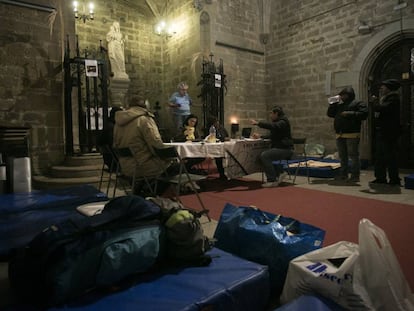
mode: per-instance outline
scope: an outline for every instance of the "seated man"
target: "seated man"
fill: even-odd
[[[176,175],[179,171],[179,165],[173,165],[170,160],[161,158],[156,155],[155,149],[165,148],[160,134],[152,113],[146,108],[144,99],[137,96],[131,98],[129,110],[116,112],[113,143],[114,148],[130,148],[134,150],[134,158],[121,156],[119,160],[124,175],[131,177],[135,174],[136,178],[143,177],[159,176],[164,173],[171,175]],[[161,194],[168,186],[159,184],[157,188]],[[134,193],[137,193],[141,190],[134,188]],[[135,165],[139,162],[139,166]]]
[[[291,133],[290,123],[288,119],[285,115],[282,108],[278,106],[272,108],[270,114],[271,122],[266,122],[251,120],[251,125],[257,125],[258,127],[270,130],[270,135],[266,136],[262,136],[257,133],[252,134],[254,138],[270,138],[271,142],[271,148],[262,152],[260,156],[260,159],[263,166],[264,172],[267,178],[267,182],[262,184],[262,187],[277,187],[287,174],[281,170],[283,170],[282,165],[275,166],[272,162],[274,161],[288,159],[293,155],[293,143]]]

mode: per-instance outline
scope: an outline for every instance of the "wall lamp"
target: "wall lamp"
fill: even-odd
[[[156,24],[154,30],[156,34],[160,36],[164,36],[169,37],[177,33],[177,31],[176,27],[174,23],[167,23],[166,21],[162,20]]]
[[[358,33],[361,34],[367,34],[371,33],[372,29],[373,28],[366,23],[367,22],[361,21],[360,20],[360,25],[358,27]]]
[[[88,6],[89,12],[88,14],[82,13],[83,14],[79,14],[79,3],[78,1],[74,1],[73,4],[73,9],[74,15],[76,19],[81,20],[85,23],[87,19],[88,20],[94,20],[94,4],[93,2],[89,2]],[[83,9],[85,9],[85,5],[83,3]]]

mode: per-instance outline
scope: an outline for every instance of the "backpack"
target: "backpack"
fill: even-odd
[[[160,212],[159,206],[138,196],[125,196],[113,199],[106,204],[101,214],[76,221],[71,219],[50,226],[40,233],[25,247],[15,250],[9,264],[9,278],[11,287],[15,292],[19,300],[43,306],[61,304],[81,295],[94,288],[110,286],[133,274],[147,271],[152,267],[163,257],[165,241],[164,229],[159,220]]]
[[[196,212],[186,208],[180,202],[167,198],[155,197],[157,198],[147,198],[161,207],[161,221],[164,225],[166,233],[166,256],[170,263],[177,265],[188,266],[205,266],[210,264],[212,258],[205,253],[213,247],[213,240],[204,235],[204,231],[200,222],[200,217],[208,211]]]

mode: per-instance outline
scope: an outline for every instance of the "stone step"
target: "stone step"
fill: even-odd
[[[75,155],[66,157],[65,162],[61,165],[70,166],[85,166],[98,165],[102,165],[103,160],[102,159],[102,155],[99,153],[89,153],[87,154]]]
[[[69,187],[73,186],[78,185],[90,184],[98,188],[100,181],[100,174],[99,176],[89,177],[65,178],[57,178],[45,176],[32,176],[32,187],[37,190],[48,189],[53,189]],[[108,178],[106,174],[103,179],[103,182],[101,188],[103,192],[106,189]]]
[[[49,174],[50,174],[50,177],[59,178],[72,178],[89,177],[93,177],[100,176],[102,167],[102,164],[99,164],[95,165],[73,166],[55,166],[51,167]]]
[[[41,189],[62,188],[76,185],[89,184],[99,187],[102,165],[103,162],[101,153],[90,153],[88,154],[82,154],[66,157],[63,164],[51,167],[47,176],[32,176],[32,184],[34,189]],[[102,189],[106,189],[106,185],[108,180],[108,174],[104,174]]]

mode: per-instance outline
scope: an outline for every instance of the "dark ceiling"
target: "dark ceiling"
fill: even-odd
[[[156,17],[164,12],[166,6],[169,1],[167,0],[120,0],[119,2],[124,4],[132,9],[136,10],[141,14],[146,17],[152,18]]]

